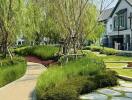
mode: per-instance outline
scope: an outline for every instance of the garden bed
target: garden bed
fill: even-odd
[[[99,88],[117,85],[118,84],[116,76],[117,74],[114,72],[106,69],[103,61],[99,58],[94,55],[90,54],[86,55],[88,56],[79,59],[75,61],[71,61],[68,63],[61,66],[57,65],[53,67],[48,69],[47,72],[42,73],[42,74],[39,78],[37,83],[36,90],[38,100],[78,100],[79,95],[91,92],[96,89]]]
[[[35,56],[27,56],[26,59],[29,63],[30,62],[39,63],[47,67],[52,64],[57,64],[57,62],[53,60],[44,60],[39,58]]]
[[[13,58],[13,61],[12,61],[9,59],[2,60],[0,63],[1,63],[0,68],[0,87],[1,87],[13,81],[14,81],[19,78],[23,76],[26,71],[26,66],[27,66],[26,62],[24,58]]]
[[[12,51],[16,54],[22,56],[34,56],[43,60],[58,60],[58,59],[57,55],[54,54],[58,53],[59,49],[58,47],[47,45],[39,45],[41,46],[28,47],[24,47],[18,48]]]

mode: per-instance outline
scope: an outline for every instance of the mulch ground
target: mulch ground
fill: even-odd
[[[28,62],[32,62],[42,64],[47,67],[52,64],[57,64],[57,62],[53,60],[43,60],[35,56],[27,56],[26,59]]]

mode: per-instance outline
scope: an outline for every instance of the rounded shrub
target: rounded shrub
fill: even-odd
[[[38,100],[78,100],[78,94],[75,89],[75,88],[70,86],[69,84],[69,86],[65,85],[61,86],[58,86],[54,88],[52,88],[48,90],[44,93],[43,93],[41,97],[38,98]]]
[[[88,93],[94,90],[95,88],[96,90],[96,84],[87,76],[78,76],[71,78],[66,81],[66,83],[62,83],[68,86],[72,86],[75,87],[75,88],[78,93],[79,94]]]
[[[91,51],[100,52],[102,49],[102,47],[95,46],[91,46]]]
[[[119,51],[115,49],[109,48],[105,48],[99,51],[101,52],[99,53],[109,55],[114,55],[118,54]]]
[[[108,71],[102,72],[98,73],[100,74],[95,75],[94,80],[96,84],[97,82],[97,86],[100,88],[111,86],[117,85],[118,84],[117,77],[115,76],[117,76],[116,72],[107,70]]]
[[[84,50],[91,50],[91,47],[89,46],[87,46],[82,49]]]

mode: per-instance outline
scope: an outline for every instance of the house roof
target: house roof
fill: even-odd
[[[132,0],[127,0],[127,1],[132,7]]]
[[[122,0],[118,0],[118,1],[115,7],[113,8],[107,9],[103,11],[99,18],[99,21],[106,21],[106,20],[110,18],[108,17],[112,17],[118,6]],[[132,0],[124,0],[131,6],[132,6]]]
[[[110,16],[112,17],[118,6],[122,0],[118,0],[118,2],[117,3]],[[132,0],[124,0],[131,6],[132,6]]]
[[[99,21],[103,21],[107,20],[110,16],[114,8],[109,8],[111,9],[107,9],[103,11],[99,18]]]

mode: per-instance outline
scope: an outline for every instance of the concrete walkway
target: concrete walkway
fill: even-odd
[[[28,62],[28,66],[26,74],[20,79],[19,79],[16,81],[9,84],[4,87],[0,88],[0,100],[36,100],[35,93],[34,91],[37,80],[37,78],[41,73],[43,71],[47,69],[43,66],[44,65],[34,63]]]

